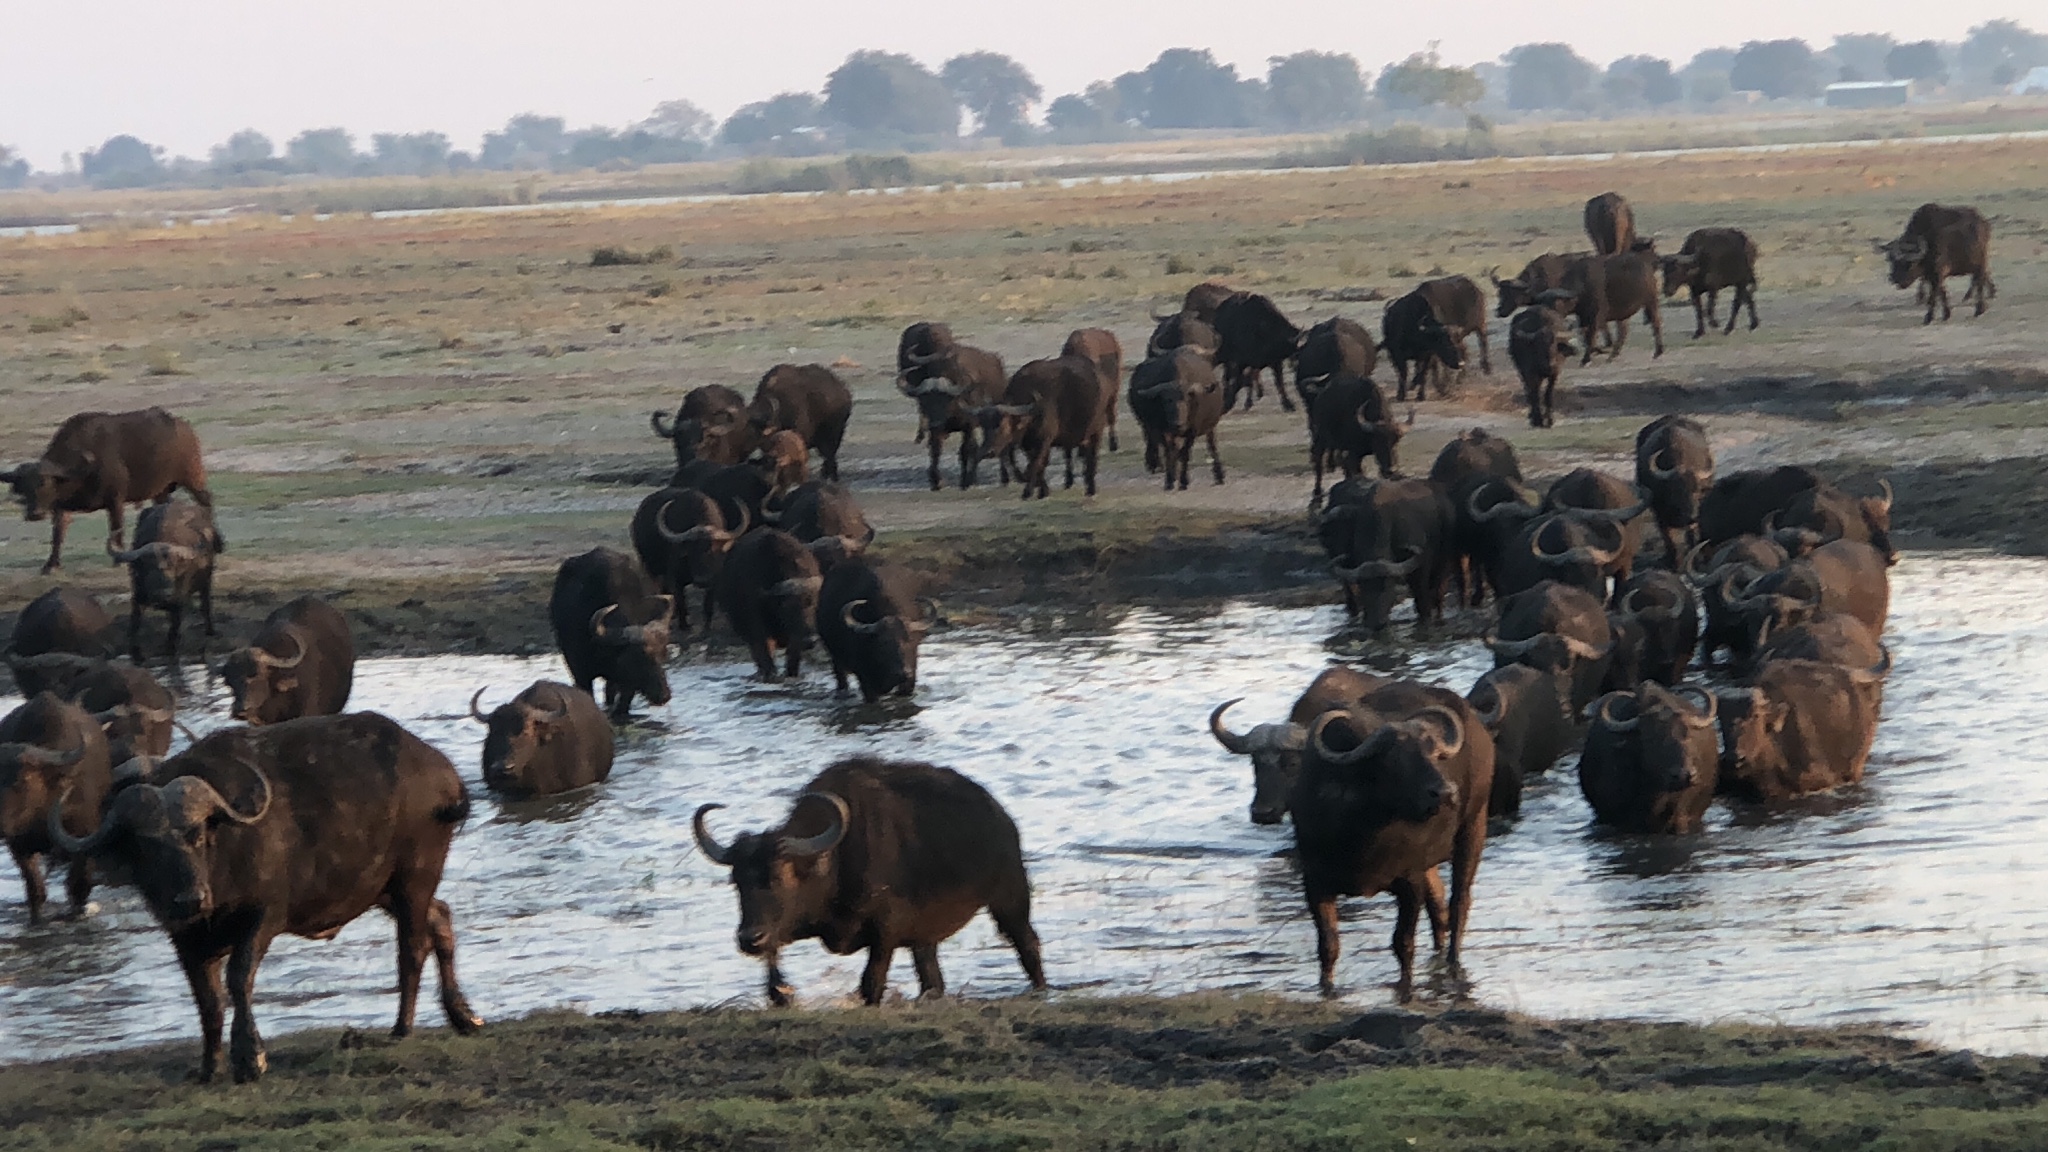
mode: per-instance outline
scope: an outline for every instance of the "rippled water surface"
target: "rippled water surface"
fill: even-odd
[[[1465,687],[1491,662],[1476,640],[1411,637],[1407,624],[1379,643],[1344,632],[1341,610],[1235,606],[1217,613],[1140,610],[1072,625],[1053,617],[935,634],[926,646],[918,702],[873,708],[833,697],[829,675],[813,671],[799,687],[756,685],[741,650],[694,651],[671,670],[676,700],[625,731],[611,782],[550,804],[502,805],[486,796],[454,846],[441,894],[455,907],[464,986],[487,1019],[556,1006],[663,1009],[760,998],[761,968],[734,950],[735,904],[724,873],[695,852],[687,820],[697,803],[724,801],[721,834],[778,820],[794,790],[833,757],[864,751],[958,766],[989,788],[1018,820],[1028,852],[1049,979],[1057,988],[1122,993],[1244,988],[1313,995],[1313,935],[1286,850],[1291,833],[1248,823],[1249,763],[1223,753],[1202,725],[1217,699],[1244,694],[1235,724],[1279,717],[1318,668],[1337,656]],[[2040,685],[2048,681],[2048,562],[1970,556],[1916,556],[1896,568],[1886,718],[1863,786],[1776,812],[1719,805],[1700,837],[1622,837],[1591,828],[1569,759],[1531,787],[1518,825],[1488,842],[1465,959],[1478,998],[1540,1014],[1898,1024],[1934,1040],[1995,1051],[2047,1051],[2048,795]],[[0,1061],[196,1035],[196,1020],[169,946],[132,891],[101,888],[90,918],[29,930],[14,870],[0,874]],[[373,912],[329,943],[280,938],[260,973],[258,1017],[269,1035],[314,1026],[387,1027],[396,1003],[389,921]],[[495,701],[536,678],[562,675],[553,659],[456,657],[363,661],[353,706],[387,712],[447,752],[474,785],[481,734],[463,706],[478,685]],[[1340,982],[1357,1002],[1385,999],[1392,906],[1385,898],[1348,904]],[[1013,955],[982,917],[940,951],[951,989],[972,996],[1008,995],[1025,987]],[[786,971],[810,1003],[852,997],[861,964],[805,942],[786,953]],[[194,726],[219,724],[223,697],[197,666],[186,669]],[[915,991],[908,957],[899,955],[892,988]],[[430,995],[421,1021],[441,1024]]]

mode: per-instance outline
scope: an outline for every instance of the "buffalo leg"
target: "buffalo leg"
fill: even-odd
[[[1693,339],[1701,339],[1705,334],[1708,321],[1708,312],[1702,307],[1703,295],[1696,287],[1690,291],[1692,309],[1695,313],[1696,323],[1696,329]],[[1733,323],[1731,312],[1730,328],[1732,329]],[[1703,298],[1710,300],[1712,295],[1707,295]]]
[[[1554,373],[1547,378],[1544,388],[1543,419],[1543,427],[1548,428],[1554,426],[1554,394],[1557,381],[1557,377]]]
[[[1945,321],[1949,315],[1945,282],[1945,278],[1930,276],[1926,281],[1929,290],[1928,294],[1927,309],[1923,324],[1932,324],[1937,305],[1943,309]]]
[[[928,420],[920,413],[913,442],[915,444],[921,444],[926,442],[928,434]]]
[[[759,675],[765,681],[774,683],[778,678],[772,651],[765,637],[749,637],[749,648]]]
[[[1748,309],[1750,319],[1749,328],[1753,332],[1759,325],[1755,302],[1755,283],[1744,285],[1741,291],[1741,296]]]
[[[1175,486],[1176,480],[1180,490],[1184,491],[1188,488],[1190,462],[1195,439],[1190,435],[1182,435],[1179,439],[1170,459],[1167,471],[1167,490],[1172,490]]]
[[[704,593],[702,607],[703,628],[708,640],[715,609],[715,600],[712,589],[707,587]]]
[[[252,930],[231,952],[227,965],[228,992],[235,1010],[229,1049],[231,1069],[236,1083],[247,1083],[260,1079],[267,1067],[267,1058],[253,1012],[253,989],[256,973],[267,950],[268,938],[258,927]],[[415,973],[414,988],[416,992],[417,977]]]
[[[1401,998],[1406,1000],[1412,988],[1415,951],[1415,941],[1422,903],[1421,894],[1416,890],[1415,877],[1405,877],[1392,882],[1388,887],[1397,904],[1397,914],[1391,945],[1399,970],[1397,988]]]
[[[21,876],[29,912],[29,920],[32,925],[41,923],[47,896],[47,891],[37,854],[11,844],[10,850]]]
[[[1273,367],[1275,379],[1275,390],[1284,411],[1291,413],[1297,410],[1296,405],[1290,397],[1286,385],[1284,373],[1285,369],[1283,364]]]
[[[1075,478],[1075,452],[1073,446],[1063,447],[1064,467],[1064,479],[1063,488],[1070,489],[1074,486]]]
[[[836,654],[831,654],[831,660],[832,668],[836,683],[836,690],[838,694],[843,695],[847,694],[849,690],[848,672]]]
[[[1046,477],[1048,471],[1052,446],[1048,441],[1034,452],[1027,468],[1025,495],[1028,500],[1034,488],[1040,500],[1049,497],[1049,489]]]
[[[450,1026],[459,1033],[470,1033],[482,1027],[483,1022],[470,1008],[458,982],[455,961],[455,941],[451,910],[445,902],[435,899],[430,904],[431,941],[437,964],[437,977],[442,1005]]]
[[[944,996],[945,984],[935,944],[926,943],[911,946],[911,951],[916,972],[920,985],[920,997],[940,998]]]
[[[793,988],[789,985],[779,967],[779,952],[770,952],[765,956],[766,980],[766,994],[772,1005],[779,1007],[787,1007],[793,1002]]]
[[[1310,509],[1311,513],[1315,513],[1321,508],[1324,498],[1324,487],[1323,480],[1325,459],[1325,451],[1321,443],[1312,443],[1310,451],[1314,480]]]
[[[404,1038],[412,1033],[416,1016],[417,999],[426,957],[434,946],[425,910],[404,891],[404,881],[394,881],[396,893],[385,905],[394,922],[397,942],[399,1000],[396,1020],[391,1032],[392,1038]]]
[[[113,549],[125,548],[125,504],[118,498],[110,502],[108,509],[109,534],[108,539]],[[114,561],[117,566],[120,562]]]
[[[877,942],[869,947],[867,962],[860,981],[860,991],[865,1004],[872,1006],[880,1003],[887,986],[888,971],[893,959],[894,948]]]
[[[41,571],[46,575],[56,571],[61,567],[61,552],[70,514],[62,509],[52,512],[52,538],[50,554]]]
[[[130,655],[132,660],[139,664],[143,659],[140,638],[144,609],[140,595],[131,595],[130,627]]]
[[[1107,422],[1109,450],[1113,452],[1121,452],[1117,434],[1118,405],[1116,397],[1112,395],[1108,411],[1108,418]],[[1114,388],[1115,382],[1113,374],[1109,384]]]
[[[1440,870],[1434,866],[1421,872],[1423,906],[1431,924],[1433,949],[1440,953],[1446,947],[1447,921],[1446,893]]]
[[[1163,463],[1163,491],[1170,492],[1174,490],[1176,478],[1176,469],[1179,453],[1175,440],[1170,436],[1161,438],[1159,454]]]
[[[182,599],[174,596],[170,605],[166,610],[168,620],[166,654],[173,663],[176,661],[181,630],[183,609]]]
[[[802,647],[793,643],[786,646],[785,651],[785,675],[791,680],[800,678]]]
[[[1030,922],[1029,887],[1020,879],[1010,896],[991,902],[989,912],[1000,934],[1009,941],[1017,953],[1020,964],[1033,988],[1043,991],[1047,986],[1043,971],[1039,939]]]
[[[1459,964],[1462,940],[1471,907],[1474,882],[1485,844],[1487,821],[1485,806],[1481,804],[1454,842],[1449,909],[1449,943],[1445,954],[1447,960],[1454,968]]]
[[[1483,375],[1492,376],[1488,336],[1483,327],[1476,332]]]
[[[1319,990],[1327,996],[1335,993],[1334,971],[1340,954],[1336,894],[1312,894],[1307,901],[1316,927],[1319,970]]]
[[[943,451],[944,433],[934,429],[929,437],[929,455],[928,478],[930,491],[940,491],[942,486],[940,464]],[[962,458],[963,479],[965,474],[965,451],[963,447]]]
[[[1100,445],[1099,439],[1092,438],[1082,446],[1084,477],[1084,491],[1087,496],[1092,497],[1097,496],[1097,480]],[[1183,487],[1185,487],[1185,474],[1183,470]]]
[[[186,976],[199,1014],[202,1033],[202,1061],[199,1077],[200,1083],[210,1083],[217,1074],[222,1045],[221,1041],[224,1018],[221,972],[225,956],[201,957],[180,947],[179,960]]]
[[[1206,434],[1206,441],[1212,465],[1212,471],[1215,484],[1220,485],[1225,482],[1225,470],[1220,458],[1215,430],[1213,428]]]
[[[90,856],[74,857],[68,864],[66,886],[72,913],[76,915],[83,915],[96,880]]]
[[[1397,400],[1404,402],[1407,398],[1409,370],[1407,361],[1403,359],[1395,359],[1393,363],[1397,374]]]
[[[960,487],[963,491],[974,485],[979,464],[978,447],[972,431],[962,431],[961,436],[961,443],[959,451]],[[938,490],[935,464],[934,469],[934,491]]]
[[[1659,358],[1665,353],[1665,347],[1662,328],[1661,303],[1653,293],[1646,306],[1646,321],[1653,331],[1654,358]]]
[[[204,626],[204,635],[210,637],[217,635],[213,612],[213,574],[210,568],[199,577],[198,589]]]

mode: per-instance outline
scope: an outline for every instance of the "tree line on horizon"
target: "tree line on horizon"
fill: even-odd
[[[282,147],[255,129],[237,132],[202,159],[165,157],[165,149],[124,133],[80,154],[61,177],[104,188],[260,184],[298,176],[433,176],[468,170],[601,170],[690,161],[716,154],[806,156],[847,149],[925,151],[957,143],[963,131],[1008,143],[1113,141],[1167,129],[1313,131],[1380,118],[1418,118],[1486,109],[1509,113],[1594,115],[1643,110],[1722,107],[1740,92],[1771,100],[1811,99],[1834,81],[1910,80],[1971,95],[1994,93],[2048,62],[2048,37],[2008,19],[1976,25],[1960,43],[1901,42],[1886,34],[1845,34],[1820,51],[1795,38],[1703,50],[1681,67],[1652,55],[1628,55],[1601,67],[1560,41],[1519,45],[1494,62],[1465,67],[1443,63],[1433,45],[1371,75],[1349,53],[1309,51],[1270,58],[1264,77],[1244,77],[1206,49],[1168,48],[1145,67],[1055,98],[1036,116],[1045,92],[1023,64],[1001,53],[982,51],[953,56],[934,71],[906,54],[872,50],[854,51],[815,92],[793,91],[743,106],[721,123],[687,100],[669,101],[628,127],[569,129],[563,118],[521,113],[468,152],[439,132],[373,134],[366,149],[344,128],[310,128]],[[34,176],[26,160],[0,145],[0,188],[25,186]]]

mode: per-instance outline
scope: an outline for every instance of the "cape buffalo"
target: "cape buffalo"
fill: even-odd
[[[161,756],[168,751],[174,729],[175,699],[144,667],[124,661],[111,661],[56,652],[30,657],[6,656],[23,696],[47,692],[83,707],[105,731],[113,763],[120,764],[137,755]]]
[[[538,681],[486,715],[478,706],[485,689],[479,688],[470,701],[470,716],[488,729],[482,750],[482,778],[489,789],[516,798],[550,796],[606,781],[614,763],[614,734],[606,716],[587,692],[555,682]]]
[[[1109,451],[1120,451],[1117,433],[1118,395],[1122,374],[1123,357],[1120,343],[1114,334],[1105,329],[1085,328],[1071,332],[1062,348],[1061,357],[1079,357],[1090,361],[1096,368],[1102,404],[1105,408]]]
[[[1363,378],[1370,377],[1377,363],[1378,346],[1363,325],[1344,317],[1332,317],[1304,331],[1295,354],[1295,384],[1304,405],[1312,408],[1314,394],[1324,385],[1340,374]]]
[[[930,457],[927,477],[932,491],[941,490],[940,461],[946,436],[959,433],[960,488],[966,489],[975,483],[979,460],[974,413],[980,407],[1000,401],[1008,378],[1001,357],[978,348],[955,344],[929,353],[909,352],[910,365],[899,378],[899,388],[917,404],[924,437],[928,439]],[[999,461],[1002,483],[1008,484],[1010,476],[1009,460],[1005,457]]]
[[[1373,380],[1340,373],[1309,400],[1310,456],[1315,478],[1310,507],[1312,512],[1321,506],[1324,490],[1323,479],[1326,471],[1341,471],[1345,477],[1359,477],[1364,457],[1375,457],[1381,477],[1392,477],[1396,469],[1396,450],[1404,429],[1390,415],[1383,392]]]
[[[73,513],[105,511],[108,516],[110,549],[122,548],[125,505],[167,501],[175,488],[183,487],[201,506],[212,507],[198,440],[190,425],[160,408],[119,413],[87,412],[72,416],[61,425],[39,459],[0,473],[30,521],[52,520],[52,546],[43,574],[57,570],[68,520]]]
[[[317,596],[308,595],[294,599],[269,614],[248,646],[231,653],[219,670],[233,697],[232,716],[251,725],[272,724],[301,717],[338,714],[345,709],[352,687],[355,650],[346,617]]]
[[[1607,192],[1588,200],[1584,209],[1584,228],[1598,255],[1610,255],[1630,251],[1636,241],[1633,213],[1628,201],[1618,193]]]
[[[1869,545],[1844,540],[1832,542],[1771,572],[1741,582],[1740,573],[1727,576],[1720,592],[1726,611],[1739,622],[1739,632],[1732,646],[1740,657],[1757,652],[1774,631],[1797,624],[1820,612],[1844,612],[1856,618],[1875,634],[1881,636],[1888,613],[1889,587],[1883,555]]]
[[[829,481],[839,479],[837,457],[854,404],[850,391],[840,378],[823,365],[778,364],[764,374],[746,411],[748,423],[759,437],[784,429],[797,433],[822,458],[821,476]]]
[[[1476,712],[1456,693],[1397,680],[1348,707],[1326,711],[1311,723],[1301,774],[1290,802],[1305,898],[1316,925],[1320,988],[1332,994],[1339,947],[1337,899],[1392,891],[1398,908],[1392,947],[1400,967],[1399,988],[1404,997],[1412,986],[1415,930],[1426,906],[1449,965],[1457,967],[1475,879],[1485,842],[1494,762],[1492,739]],[[1448,859],[1453,869],[1449,905],[1441,920],[1442,890],[1437,867]]]
[[[1028,362],[1012,376],[1001,403],[985,406],[975,414],[982,433],[983,459],[1001,456],[1017,446],[1026,456],[1022,474],[1024,499],[1048,497],[1046,473],[1052,449],[1062,448],[1066,459],[1066,487],[1073,487],[1075,449],[1081,450],[1087,496],[1096,496],[1097,460],[1108,419],[1096,363],[1082,357],[1064,357]]]
[[[1562,289],[1566,269],[1575,262],[1592,258],[1582,253],[1565,254],[1547,253],[1531,260],[1514,280],[1502,280],[1493,272],[1488,273],[1499,297],[1494,316],[1503,319],[1509,318],[1522,308],[1537,304],[1545,292]]]
[[[1619,607],[1622,613],[1634,619],[1640,627],[1641,646],[1638,655],[1638,671],[1630,683],[1647,678],[1672,687],[1682,680],[1696,650],[1700,633],[1700,613],[1697,599],[1690,585],[1676,573],[1654,570],[1635,574],[1625,585]]]
[[[935,370],[936,362],[958,346],[949,326],[940,322],[920,321],[906,327],[900,335],[897,352],[898,386],[907,392],[913,391],[925,381],[938,374]]]
[[[1880,663],[1884,654],[1878,635],[1856,618],[1844,612],[1820,611],[1807,616],[1802,622],[1773,632],[1767,641],[1756,650],[1754,662],[1759,668],[1775,660],[1801,660],[1822,662],[1853,668],[1870,668]]]
[[[1263,395],[1261,374],[1271,370],[1283,410],[1292,411],[1296,408],[1285,387],[1285,367],[1294,356],[1302,331],[1285,317],[1268,296],[1240,291],[1218,304],[1213,322],[1220,341],[1216,362],[1224,383],[1226,411],[1242,392],[1247,411],[1256,397]]]
[[[605,680],[604,705],[615,722],[628,717],[636,694],[656,706],[667,705],[671,695],[664,667],[675,600],[659,592],[628,556],[602,546],[564,561],[558,569],[549,604],[550,625],[576,688],[590,694],[597,679]]]
[[[46,692],[35,695],[0,721],[0,832],[21,875],[31,924],[41,923],[47,895],[41,863],[55,846],[48,825],[54,819],[82,836],[98,825],[105,801],[113,788],[108,743],[97,720],[79,706]],[[74,915],[84,912],[94,882],[92,862],[83,855],[70,854],[66,889]]]
[[[1575,713],[1596,695],[1615,647],[1611,623],[1598,599],[1579,588],[1547,580],[1527,590],[1512,594],[1500,601],[1496,629],[1484,641],[1494,655],[1496,669],[1519,663],[1544,672],[1565,675],[1571,682],[1571,706]]]
[[[910,696],[916,689],[919,644],[936,621],[936,612],[929,601],[916,596],[916,580],[909,571],[893,564],[876,564],[857,557],[829,568],[818,593],[817,632],[831,660],[838,691],[847,692],[849,673],[858,680],[864,700],[871,703],[891,694]]]
[[[1637,240],[1634,249],[1569,263],[1558,289],[1573,294],[1572,308],[1585,346],[1581,351],[1581,366],[1589,363],[1595,350],[1596,336],[1607,335],[1609,359],[1617,358],[1625,346],[1629,320],[1641,312],[1653,332],[1654,359],[1665,354],[1661,316],[1661,293],[1657,278],[1660,266],[1651,241]]]
[[[197,594],[206,636],[216,635],[212,608],[215,559],[224,546],[209,507],[175,502],[147,508],[138,520],[133,549],[111,551],[114,561],[128,566],[131,589],[129,644],[132,658],[142,659],[140,634],[145,607],[164,610],[168,618],[166,654],[175,660],[185,602]]]
[[[719,603],[733,629],[748,646],[758,672],[764,682],[778,680],[773,653],[778,647],[784,650],[787,677],[800,676],[802,652],[813,645],[815,612],[822,580],[815,553],[789,533],[766,527],[745,535],[729,552],[716,589]]]
[[[1224,713],[1243,698],[1234,698],[1218,705],[1209,716],[1209,729],[1213,737],[1231,754],[1251,757],[1255,779],[1249,817],[1256,824],[1278,824],[1287,816],[1289,801],[1299,775],[1310,725],[1325,712],[1349,707],[1390,682],[1386,678],[1334,664],[1320,672],[1294,704],[1286,722],[1259,724],[1243,734],[1232,731],[1223,722]]]
[[[1461,358],[1463,354],[1463,341],[1469,335],[1477,335],[1482,373],[1491,375],[1484,292],[1467,276],[1455,275],[1424,281],[1414,290],[1429,301],[1434,316],[1449,330],[1452,340],[1459,345]]]
[[[1397,399],[1406,401],[1412,364],[1417,400],[1425,399],[1426,386],[1432,369],[1439,368],[1447,372],[1462,368],[1464,362],[1460,337],[1437,313],[1435,304],[1427,293],[1419,288],[1388,303],[1382,317],[1383,349],[1397,373]]]
[[[1347,598],[1355,602],[1360,622],[1369,629],[1384,629],[1390,621],[1391,610],[1404,589],[1413,600],[1418,622],[1442,619],[1442,599],[1453,561],[1453,517],[1448,498],[1440,488],[1424,480],[1385,480],[1374,485],[1351,519],[1352,539],[1348,561],[1332,564],[1337,577],[1347,586]]]
[[[753,448],[757,439],[747,420],[745,399],[736,391],[723,385],[700,386],[686,394],[669,427],[663,428],[661,411],[651,413],[650,421],[655,434],[672,442],[679,468],[701,458],[719,466],[739,463]]]
[[[1577,735],[1571,709],[1569,679],[1558,674],[1518,664],[1494,669],[1483,675],[1465,697],[1493,738],[1495,753],[1489,815],[1512,816],[1519,813],[1523,787],[1527,777],[1547,772],[1572,745]]]
[[[1746,653],[1747,635],[1742,617],[1730,604],[1723,593],[1738,591],[1743,585],[1783,566],[1790,559],[1784,549],[1766,536],[1740,536],[1716,546],[1705,542],[1695,547],[1682,566],[1682,575],[1696,590],[1704,618],[1699,650],[1703,662],[1711,662],[1716,653],[1725,648],[1738,655]]]
[[[1678,255],[1662,257],[1661,267],[1664,296],[1674,296],[1681,286],[1687,288],[1696,319],[1695,340],[1704,336],[1707,324],[1717,322],[1715,315],[1719,290],[1734,289],[1734,298],[1723,335],[1732,333],[1743,305],[1748,305],[1751,331],[1759,327],[1755,301],[1757,245],[1739,228],[1701,228],[1688,235]]]
[[[1748,689],[1720,694],[1719,706],[1724,748],[1720,779],[1721,790],[1752,800],[1776,801],[1860,782],[1875,736],[1882,708],[1882,684],[1891,664],[1887,653],[1876,667],[1851,668],[1832,663],[1777,658],[1763,666]]]
[[[1774,513],[1783,513],[1800,493],[1820,487],[1825,483],[1817,473],[1804,466],[1786,465],[1767,470],[1740,471],[1718,477],[1701,501],[1698,522],[1699,540],[1710,545],[1718,545],[1744,535],[1767,536],[1772,529],[1766,525]]]
[[[1975,315],[1982,315],[1997,291],[1989,270],[1990,224],[1974,207],[1953,208],[1931,203],[1917,209],[1901,237],[1878,248],[1888,258],[1891,281],[1898,289],[1920,284],[1927,290],[1927,310],[1923,323],[1931,325],[1937,305],[1945,322],[1953,315],[1945,282],[1952,276],[1969,275],[1972,283],[1962,299],[1966,304],[1975,297]]]
[[[1497,599],[1511,593],[1505,582],[1509,554],[1527,523],[1543,514],[1536,504],[1536,495],[1514,479],[1484,475],[1469,475],[1450,490],[1455,518],[1453,540],[1462,562],[1460,590],[1466,603],[1476,608],[1490,588]]]
[[[692,586],[703,589],[703,613],[707,629],[713,612],[712,590],[728,549],[751,527],[745,506],[740,507],[737,521],[729,524],[719,502],[693,488],[664,487],[644,498],[630,524],[630,537],[646,573],[654,579],[661,593],[674,598],[676,624],[687,631],[690,626],[685,593]]]
[[[1646,494],[1665,544],[1668,564],[1676,570],[1690,546],[1697,542],[1700,507],[1714,480],[1714,459],[1704,427],[1689,417],[1666,415],[1653,421],[1638,432],[1635,444],[1636,484]]]
[[[1211,281],[1194,285],[1184,295],[1181,313],[1201,322],[1212,326],[1224,302],[1236,296],[1245,295],[1224,284]]]
[[[1181,491],[1188,488],[1191,453],[1196,440],[1206,438],[1215,484],[1224,483],[1224,470],[1217,447],[1216,432],[1224,411],[1225,398],[1208,355],[1191,348],[1185,348],[1143,362],[1133,369],[1129,398],[1130,406],[1146,437],[1148,458],[1156,457],[1163,463],[1165,490],[1172,491],[1177,477]]]
[[[1545,428],[1554,426],[1555,392],[1566,358],[1576,353],[1562,315],[1547,302],[1529,306],[1516,313],[1509,326],[1508,343],[1509,356],[1522,383],[1531,427]]]
[[[1627,579],[1635,547],[1627,517],[1615,512],[1569,509],[1527,518],[1503,552],[1496,587],[1497,594],[1514,595],[1548,579],[1571,584],[1600,599],[1610,599],[1610,577],[1617,587]]]
[[[1894,496],[1888,480],[1878,480],[1883,496],[1855,498],[1827,484],[1798,493],[1789,501],[1782,513],[1765,519],[1774,539],[1792,555],[1802,555],[1824,544],[1843,539],[1869,544],[1883,554],[1888,565],[1895,564],[1898,554],[1890,539],[1890,514]]]
[[[1220,337],[1210,324],[1185,312],[1155,318],[1155,328],[1147,343],[1145,357],[1149,359],[1169,353],[1180,347],[1190,347],[1209,353],[1212,359],[1220,346]]]
[[[835,482],[810,482],[793,491],[781,505],[763,513],[772,525],[785,531],[810,548],[823,573],[845,559],[862,555],[875,538],[876,532],[851,492]]]
[[[1033,989],[1045,989],[1038,938],[1030,923],[1031,893],[1016,825],[983,788],[951,769],[928,764],[857,757],[835,763],[809,781],[780,829],[742,834],[726,845],[715,840],[704,819],[721,804],[699,806],[692,821],[699,850],[713,863],[730,869],[740,905],[739,950],[765,960],[770,1002],[787,1006],[793,995],[778,966],[779,951],[795,941],[814,938],[840,956],[867,949],[867,962],[859,987],[868,1005],[880,1003],[896,950],[910,948],[923,995],[937,997],[945,992],[936,948],[986,907],[999,932],[1011,943]]]
[[[113,627],[111,618],[96,598],[85,592],[69,588],[52,588],[33,599],[17,614],[6,651],[12,656],[33,656],[51,652],[67,652],[98,658],[112,655],[113,647],[107,635]]]
[[[1608,693],[1589,709],[1593,717],[1580,758],[1580,785],[1597,821],[1626,832],[1686,834],[1696,832],[1716,790],[1719,749],[1716,737],[1717,697],[1691,684],[1672,691],[1647,680],[1631,692]]]
[[[482,1027],[457,984],[452,913],[436,896],[452,836],[471,808],[462,779],[446,757],[386,716],[360,712],[215,732],[115,796],[98,828],[82,839],[68,833],[51,814],[52,840],[75,857],[103,858],[125,868],[171,939],[196,1001],[203,1036],[202,1083],[217,1073],[221,1047],[223,966],[235,1015],[228,1058],[237,1083],[259,1079],[268,1064],[253,1012],[256,972],[276,935],[286,934],[327,941],[372,907],[384,908],[397,927],[399,1004],[393,1037],[410,1035],[425,959],[435,956],[443,1010],[452,1028],[465,1034]]]

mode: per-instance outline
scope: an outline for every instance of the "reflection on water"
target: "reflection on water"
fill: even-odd
[[[1234,988],[1314,994],[1313,935],[1286,850],[1290,833],[1248,823],[1249,768],[1213,744],[1203,720],[1217,699],[1244,694],[1243,720],[1277,717],[1332,654],[1465,687],[1490,663],[1479,643],[1443,632],[1376,640],[1343,631],[1341,610],[1234,606],[1219,612],[1151,612],[935,634],[926,647],[918,701],[872,706],[836,698],[820,671],[795,686],[756,685],[742,651],[727,647],[674,669],[675,702],[623,731],[612,780],[578,795],[508,806],[485,797],[453,849],[442,894],[456,910],[465,986],[487,1019],[553,1006],[671,1008],[759,998],[760,970],[731,944],[737,915],[725,875],[695,852],[687,818],[697,803],[724,801],[722,832],[773,822],[802,783],[833,757],[864,751],[954,764],[987,786],[1018,818],[1037,892],[1034,916],[1055,987],[1124,993]],[[1989,1050],[2048,1049],[2038,990],[2048,949],[2048,858],[2035,831],[2048,822],[2048,783],[2028,752],[2048,736],[2034,686],[2048,679],[2048,563],[1988,557],[1911,557],[1896,570],[1888,714],[1863,787],[1778,812],[1717,808],[1697,838],[1621,837],[1592,828],[1569,761],[1529,789],[1518,826],[1490,841],[1478,884],[1466,959],[1476,996],[1495,1005],[1543,1014],[1765,1019],[1797,1023],[1898,1022],[1931,1039]],[[195,1035],[196,1021],[169,947],[130,890],[102,889],[87,920],[28,930],[16,875],[0,874],[0,1060]],[[316,1026],[386,1026],[395,1007],[391,928],[373,913],[328,944],[280,939],[262,970],[258,1010],[269,1034]],[[355,705],[388,712],[448,753],[474,785],[481,735],[464,702],[485,683],[498,695],[559,672],[552,658],[448,657],[362,662]],[[1386,997],[1391,901],[1348,904],[1340,984],[1361,1003]],[[950,987],[970,996],[1008,995],[1025,987],[1011,951],[981,918],[941,951]],[[794,947],[786,969],[808,1002],[851,999],[862,960]],[[216,726],[225,708],[219,685],[187,668],[189,723]],[[899,957],[895,988],[915,987],[908,962]]]

